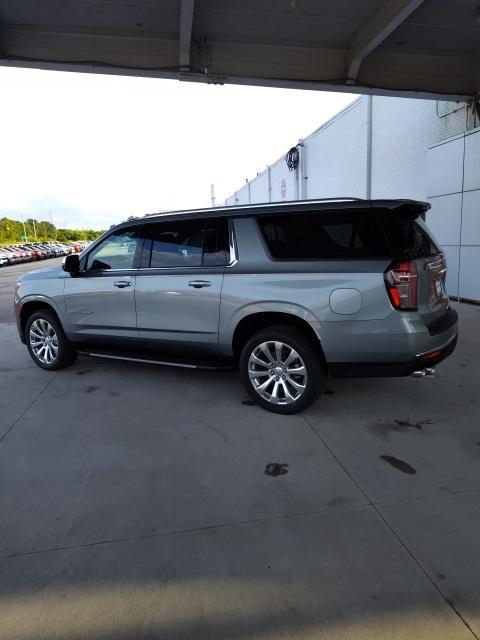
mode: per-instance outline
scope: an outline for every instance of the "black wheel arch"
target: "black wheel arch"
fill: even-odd
[[[327,371],[327,362],[318,335],[309,323],[305,320],[293,314],[278,312],[267,312],[251,313],[240,320],[235,329],[232,341],[232,348],[235,360],[237,364],[243,347],[249,338],[257,332],[271,326],[282,325],[290,326],[300,330],[310,338],[315,348],[320,361]]]
[[[62,324],[58,315],[55,309],[52,305],[48,303],[43,301],[34,300],[32,301],[28,301],[22,305],[20,313],[20,325],[23,333],[25,333],[26,326],[28,321],[32,314],[43,309],[48,311],[54,314],[60,324]]]

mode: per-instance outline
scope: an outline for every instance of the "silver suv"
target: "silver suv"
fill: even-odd
[[[68,255],[63,266],[27,273],[16,286],[15,307],[19,333],[35,363],[44,369],[59,369],[72,364],[78,354],[201,368],[238,368],[248,394],[264,408],[280,413],[295,413],[307,407],[320,393],[328,376],[401,376],[427,370],[453,352],[457,339],[457,313],[450,308],[444,285],[446,270],[445,258],[422,221],[429,204],[410,200],[367,200],[345,199],[220,208],[160,214],[132,220],[111,229],[79,255]]]

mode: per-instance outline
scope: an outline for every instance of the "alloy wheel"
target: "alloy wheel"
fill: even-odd
[[[31,349],[35,357],[44,364],[50,365],[55,361],[58,355],[58,337],[52,325],[45,319],[38,318],[31,324],[29,332],[29,340]]]
[[[296,402],[303,394],[307,385],[307,370],[304,362],[297,351],[286,343],[279,341],[267,341],[257,345],[249,357],[248,366],[248,374],[254,390],[265,400],[272,404],[287,405]]]

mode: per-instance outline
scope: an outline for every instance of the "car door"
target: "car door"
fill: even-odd
[[[137,338],[135,299],[135,278],[141,254],[143,239],[139,225],[116,230],[106,237],[81,259],[81,269],[79,273],[71,275],[65,279],[64,295],[70,333],[78,340],[89,340],[94,339],[106,342],[120,338]]]
[[[191,356],[198,354],[217,351],[220,299],[227,253],[227,224],[225,220],[197,218],[189,220],[181,219],[150,223],[144,227],[145,239],[144,252],[137,278],[136,291],[137,326],[140,338],[152,342],[162,350],[181,353],[185,351]]]

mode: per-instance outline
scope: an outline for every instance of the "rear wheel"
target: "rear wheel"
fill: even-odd
[[[76,360],[77,356],[76,352],[66,337],[60,322],[55,314],[46,308],[33,313],[28,319],[25,330],[25,337],[28,350],[33,360],[39,367],[49,370],[56,370],[64,368],[71,365]]]
[[[300,412],[312,403],[319,395],[326,379],[326,374],[318,356],[316,346],[310,337],[300,330],[286,325],[278,325],[259,331],[248,340],[242,350],[239,363],[240,372],[244,386],[251,397],[264,408],[275,413],[290,414]]]

